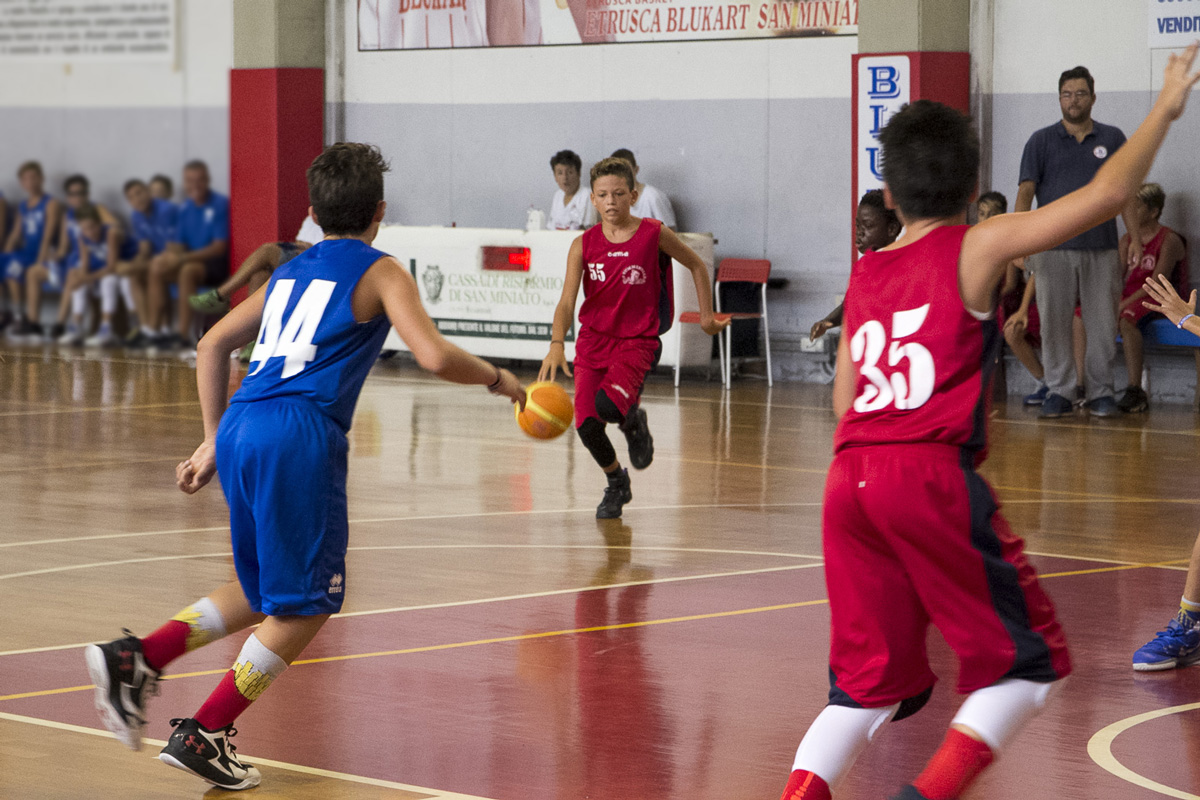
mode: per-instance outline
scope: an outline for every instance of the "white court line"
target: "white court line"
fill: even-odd
[[[49,574],[86,569],[110,566],[117,566],[140,563],[203,558],[229,557],[233,554],[229,550],[215,553],[176,555],[153,557],[149,557],[83,564],[61,566],[0,575],[0,580]]]
[[[1132,784],[1166,796],[1186,800],[1200,800],[1200,796],[1164,785],[1138,774],[1122,764],[1113,754],[1111,749],[1113,741],[1123,732],[1140,724],[1162,717],[1200,709],[1200,702],[1160,709],[1129,717],[1105,727],[1092,736],[1087,747],[1089,755],[1095,763],[1114,775]]]
[[[537,598],[642,585],[648,585],[786,571],[813,568],[823,566],[823,561],[817,556],[786,554],[751,553],[757,555],[784,555],[795,558],[816,559],[813,563],[727,572],[664,578],[552,590],[512,595],[430,604],[415,605],[333,614],[332,619],[345,618],[473,605],[480,605],[506,601]],[[0,651],[0,657],[82,648],[90,644],[100,644],[103,640],[42,647]],[[597,544],[596,549],[608,549]],[[550,548],[555,546],[545,545]]]
[[[350,524],[374,524],[392,522],[421,521],[527,515],[570,514],[595,511],[589,507],[560,509],[534,509],[519,511],[476,512],[453,514],[439,514],[357,519],[349,520]],[[224,526],[94,535],[4,543],[0,543],[1,548],[67,543],[124,538],[132,538],[202,532],[229,531],[229,525]],[[784,507],[820,507],[820,502],[796,502],[792,503],[734,503],[639,506],[635,510],[667,510],[707,508],[761,508]]]
[[[431,800],[489,800],[488,798],[427,788],[396,782],[322,769],[296,764],[249,756],[239,752],[239,757],[245,758],[254,765],[279,769],[310,775],[376,787],[393,789],[429,795]],[[27,724],[58,730],[107,738],[112,738],[112,734],[104,730],[4,712],[0,712],[0,719],[12,722]],[[148,738],[144,738],[143,742],[154,747],[165,747],[166,741]]]

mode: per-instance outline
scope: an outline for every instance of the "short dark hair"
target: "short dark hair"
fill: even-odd
[[[1060,76],[1058,84],[1058,88],[1060,92],[1067,81],[1077,79],[1082,79],[1086,81],[1090,93],[1095,94],[1094,83],[1094,79],[1089,70],[1083,66],[1077,66],[1063,72]]]
[[[906,221],[950,216],[964,210],[977,184],[980,159],[980,142],[968,116],[948,106],[928,100],[918,100],[905,106],[892,117],[878,137],[882,146],[882,170],[884,181]]]
[[[93,204],[89,203],[75,212],[76,221],[80,223],[87,221],[92,221],[102,225],[102,220],[97,207]]]
[[[619,148],[612,153],[610,157],[615,158],[622,159],[629,162],[635,169],[638,166],[633,152],[627,148]]]
[[[977,201],[979,205],[989,203],[996,206],[1002,214],[1007,212],[1008,204],[1006,196],[1001,192],[993,190],[980,195]]]
[[[90,183],[86,176],[77,173],[69,176],[65,180],[63,186],[64,191],[69,193],[72,187],[77,185],[81,185],[85,193],[90,192]]]
[[[148,184],[159,183],[165,184],[168,194],[173,194],[173,183],[172,179],[164,174],[161,173],[153,175]]]
[[[883,215],[888,225],[895,224],[899,229],[900,225],[900,221],[894,210],[887,207],[882,190],[878,189],[871,189],[864,193],[860,200],[859,205],[873,208]]]
[[[318,222],[326,234],[339,235],[358,235],[370,228],[377,208],[384,196],[384,173],[390,169],[377,146],[359,143],[340,142],[326,148],[312,163],[306,172],[310,202]]]
[[[146,183],[138,178],[131,178],[124,183],[123,188],[123,194],[127,194],[132,189],[139,186],[145,187]]]
[[[596,163],[590,170],[590,183],[594,187],[598,178],[606,176],[617,176],[626,180],[631,190],[635,188],[635,181],[632,169],[628,160],[619,156],[611,156]]]
[[[33,160],[23,162],[18,168],[17,173],[18,179],[25,173],[30,171],[34,172],[40,177],[44,177],[44,173],[40,162]]]
[[[206,175],[210,174],[208,166],[206,162],[200,159],[193,159],[186,162],[184,166],[184,171],[191,170],[202,170]]]
[[[574,168],[576,172],[581,172],[582,166],[582,161],[579,155],[573,151],[568,149],[558,151],[550,158],[550,165],[552,169],[561,164],[562,165]]]

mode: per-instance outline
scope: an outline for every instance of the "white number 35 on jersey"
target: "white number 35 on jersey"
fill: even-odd
[[[333,281],[314,279],[308,284],[284,325],[284,314],[295,285],[294,279],[281,279],[276,281],[265,301],[259,334],[252,353],[251,362],[259,364],[251,374],[258,374],[272,358],[283,357],[285,361],[281,373],[281,378],[289,378],[303,371],[308,363],[316,358],[317,347],[312,343],[336,285]]]
[[[935,383],[935,368],[932,354],[920,343],[900,341],[915,334],[925,322],[931,305],[927,304],[919,308],[893,313],[891,336],[880,321],[870,320],[856,330],[850,342],[851,357],[859,366],[859,374],[868,382],[854,402],[853,409],[860,413],[878,411],[893,405],[900,410],[916,409],[925,404],[932,395]],[[907,372],[890,369],[887,374],[880,366],[880,360],[886,349],[888,367],[898,367],[904,359],[908,361]]]

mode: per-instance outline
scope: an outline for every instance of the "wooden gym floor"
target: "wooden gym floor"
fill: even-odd
[[[650,380],[645,402],[658,449],[653,467],[634,476],[634,498],[621,521],[601,524],[592,517],[604,483],[574,436],[543,444],[521,436],[506,405],[478,389],[441,384],[411,368],[383,361],[366,383],[351,436],[351,534],[346,605],[294,667],[239,720],[238,751],[263,769],[259,798],[490,798],[496,800],[776,800],[804,728],[825,703],[828,618],[820,566],[820,498],[834,424],[827,388],[740,382],[726,395],[714,384],[689,380],[677,394],[664,376]],[[0,355],[0,798],[183,798],[205,796],[205,784],[152,760],[173,716],[191,715],[235,657],[245,633],[180,659],[152,703],[147,749],[131,754],[100,731],[79,647],[129,628],[142,634],[232,575],[224,500],[216,483],[192,498],[174,489],[173,466],[197,445],[201,432],[193,369],[177,358],[5,346]],[[1104,423],[1079,417],[1046,423],[1013,403],[994,414],[992,456],[985,468],[1015,529],[1025,536],[1068,630],[1077,670],[970,798],[1200,799],[1200,667],[1146,676],[1131,672],[1129,658],[1176,610],[1187,556],[1200,521],[1197,417],[1186,407],[1157,406],[1147,415]],[[925,712],[889,727],[860,761],[839,798],[885,798],[916,773],[936,746],[956,706],[953,659],[934,633],[931,653],[942,682]]]

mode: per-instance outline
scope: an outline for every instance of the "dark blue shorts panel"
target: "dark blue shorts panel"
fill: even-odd
[[[221,421],[217,439],[217,462],[220,479],[230,510],[231,539],[237,575],[252,609],[270,615],[318,615],[340,611],[345,591],[345,560],[348,538],[346,491],[347,439],[335,423],[304,401],[271,400],[232,404]]]

